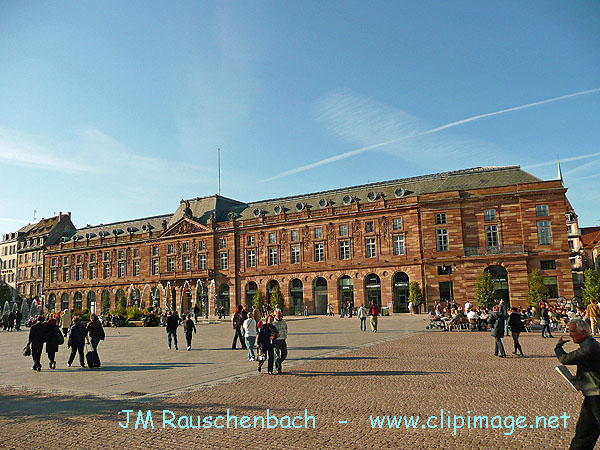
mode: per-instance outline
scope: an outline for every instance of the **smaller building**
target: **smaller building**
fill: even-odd
[[[28,300],[42,297],[43,293],[44,269],[44,257],[47,246],[58,243],[63,234],[72,232],[76,229],[71,221],[71,213],[69,212],[64,216],[61,211],[58,216],[46,219],[42,218],[39,222],[33,225],[21,236],[17,237],[17,266],[16,287],[17,295]]]
[[[0,246],[0,280],[6,283],[11,289],[13,298],[16,298],[17,294],[16,292],[18,263],[17,252],[18,240],[24,236],[36,224],[28,224],[17,231],[4,234]]]

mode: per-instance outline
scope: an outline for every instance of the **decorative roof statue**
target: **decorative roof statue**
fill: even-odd
[[[185,202],[184,217],[191,219],[193,216],[189,201],[186,200]]]

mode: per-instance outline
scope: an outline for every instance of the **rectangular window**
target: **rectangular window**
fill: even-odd
[[[204,251],[206,249],[206,245],[205,241],[200,241],[199,244],[199,251]]]
[[[402,228],[402,218],[394,218],[393,221],[393,225],[392,229],[395,230],[401,230]]]
[[[139,249],[134,249],[133,251],[133,255],[135,258],[139,257]]]
[[[365,223],[365,233],[373,233],[374,231],[374,222],[370,221],[369,221]]]
[[[110,255],[108,251],[107,251],[105,252],[104,253],[104,261],[108,261],[110,256]]]
[[[25,253],[24,258],[24,262],[27,263],[28,263],[28,255],[29,254]],[[68,262],[68,258],[65,257],[65,258]]]
[[[118,266],[118,271],[117,275],[119,278],[123,278],[125,275],[125,264],[124,262],[120,262]]]
[[[543,260],[539,263],[541,263],[541,270],[552,270],[556,269],[556,261],[554,260]]]
[[[159,250],[158,246],[153,246],[152,249],[152,256],[158,256],[159,254]]]
[[[31,278],[34,278],[35,274],[34,272],[34,268],[31,268],[30,273]]]
[[[153,259],[152,262],[152,275],[158,275],[159,273],[159,260],[157,259]]]
[[[200,270],[206,270],[206,255],[204,254],[200,254],[199,257],[198,266]]]
[[[367,238],[366,240],[365,238],[366,250],[366,256],[367,258],[371,258],[376,257],[376,239],[374,238]]]
[[[68,265],[69,263],[69,259],[68,257],[64,257],[64,265]],[[27,253],[25,256],[26,259],[27,257]],[[27,262],[27,259],[26,260],[25,262]]]
[[[249,250],[247,253],[247,266],[250,267],[255,267],[256,265],[256,259],[255,250]]]
[[[277,265],[277,249],[275,248],[268,248],[268,265],[271,266]]]
[[[188,242],[184,242],[183,245],[183,252],[189,252],[189,244]]]
[[[94,262],[96,261],[96,257],[95,253],[91,253],[90,256],[90,262]]]
[[[51,269],[50,274],[50,279],[51,283],[56,283],[57,273],[56,269]]]
[[[488,225],[490,226],[485,226],[486,240],[487,249],[496,248],[498,247],[498,235],[497,226],[495,225]]]
[[[269,233],[268,236],[268,243],[272,244],[275,243],[276,243],[276,234],[274,233]]]
[[[537,221],[538,241],[540,245],[548,245],[552,244],[552,240],[550,226],[550,221],[542,221],[538,222]]]
[[[134,261],[133,262],[133,269],[132,267],[133,276],[140,276],[140,261],[138,260]]]
[[[315,262],[319,262],[324,261],[324,244],[322,243],[316,243],[314,246],[314,258]]]
[[[167,272],[174,272],[175,270],[175,257],[167,257]]]
[[[172,244],[168,244],[167,251],[168,254],[174,253],[174,245]]]
[[[42,267],[38,267],[38,277],[41,277],[42,275]]]
[[[124,257],[124,250],[119,250],[118,253],[118,257],[119,259],[123,259]]]
[[[397,256],[400,255],[404,255],[405,253],[404,235],[394,235],[393,238],[393,254]]]
[[[92,280],[96,279],[96,267],[97,266],[93,265],[89,267],[89,279]]]
[[[323,235],[322,232],[322,228],[315,228],[314,233],[314,237],[316,240],[321,239],[322,239]]]
[[[494,209],[486,209],[488,210],[484,210],[484,221],[496,221],[496,210]]]
[[[51,260],[51,264],[52,266],[56,266],[56,258],[52,258]]]
[[[254,235],[248,235],[247,238],[247,246],[253,246],[254,244]]]
[[[291,249],[291,256],[290,260],[291,264],[296,264],[300,263],[300,247],[298,246],[292,246]]]
[[[446,221],[446,213],[437,213],[435,219],[436,226],[437,225],[444,224],[448,223]]]
[[[340,241],[339,244],[339,255],[340,260],[349,260],[350,258],[350,246],[349,241]]]
[[[436,232],[436,236],[437,250],[440,251],[447,251],[449,250],[448,239],[448,230],[446,229],[437,229]]]
[[[80,264],[82,259],[81,255],[77,255],[77,264]]]
[[[76,269],[76,280],[79,281],[83,279],[83,268],[80,266],[79,265]]]
[[[220,256],[220,269],[223,270],[227,270],[228,268],[228,257],[227,253],[221,253]]]
[[[184,271],[190,271],[190,256],[188,255],[184,255],[182,258],[182,266]]]
[[[339,228],[339,235],[343,237],[348,235],[348,226],[346,225],[340,225]]]
[[[219,241],[219,249],[223,249],[227,248],[227,243],[226,238],[221,238]]]
[[[543,277],[543,283],[548,289],[549,294],[549,298],[558,298],[558,288],[557,277]]]
[[[548,216],[548,205],[536,205],[536,216]]]
[[[69,280],[69,270],[68,268],[64,268],[63,271],[63,280],[64,282],[68,282]]]
[[[296,230],[292,230],[291,233],[291,242],[297,242],[299,239],[299,232]]]

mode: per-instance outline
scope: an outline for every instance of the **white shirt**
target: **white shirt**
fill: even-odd
[[[243,326],[244,332],[244,336],[248,337],[257,336],[257,331],[256,322],[252,317],[248,317],[243,323],[242,328]]]
[[[469,320],[473,319],[477,320],[479,318],[477,312],[473,310],[472,310],[467,313],[467,317]]]
[[[468,301],[467,301],[464,306],[465,312],[469,312],[467,311],[472,308],[473,305]]]

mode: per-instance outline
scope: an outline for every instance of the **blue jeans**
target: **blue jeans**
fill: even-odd
[[[247,336],[246,338],[245,336],[245,341],[248,351],[248,357],[252,359],[255,359],[254,346],[256,338],[256,336]]]
[[[367,327],[366,326],[366,317],[361,317],[360,320],[360,327],[361,331],[366,331]]]
[[[170,349],[171,347],[171,343],[172,339],[174,340],[174,344],[176,348],[178,347],[177,340],[177,332],[175,331],[174,331],[166,333],[168,334],[168,344]]]

